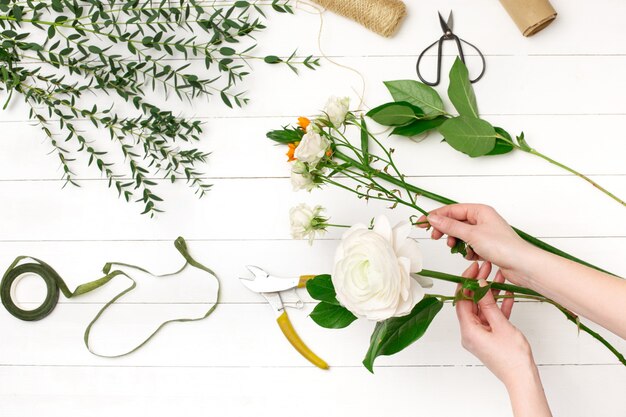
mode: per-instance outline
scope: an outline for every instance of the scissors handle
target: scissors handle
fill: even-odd
[[[277,322],[284,335],[296,350],[305,358],[310,362],[319,368],[325,370],[329,368],[328,364],[309,349],[306,345],[300,338],[293,327],[286,312],[285,311],[277,318]]]
[[[464,43],[474,49],[480,57],[482,62],[482,69],[479,75],[474,79],[469,82],[474,83],[480,80],[484,74],[486,69],[486,64],[484,56],[477,47],[453,34],[447,34],[431,44],[420,53],[416,65],[416,71],[419,79],[425,84],[431,86],[435,86],[439,84],[441,79],[441,72],[443,49],[443,42],[446,40],[454,40],[457,46],[458,54],[462,62],[465,63],[465,57],[461,43]],[[438,45],[437,58],[437,76],[435,82],[428,81],[422,77],[420,70],[420,66],[422,58],[430,49],[436,45]]]

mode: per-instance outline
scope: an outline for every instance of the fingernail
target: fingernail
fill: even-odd
[[[484,287],[488,285],[488,284],[485,279],[480,279],[479,278],[478,283],[480,287]]]
[[[440,223],[442,219],[441,216],[434,214],[430,214],[427,218],[430,224],[438,224]]]

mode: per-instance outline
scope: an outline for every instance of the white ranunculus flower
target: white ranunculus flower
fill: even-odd
[[[349,105],[350,99],[347,97],[340,98],[336,97],[330,97],[327,102],[324,111],[328,117],[329,121],[336,127],[340,127],[344,122],[347,114],[349,110]]]
[[[308,172],[307,166],[302,162],[298,160],[293,164],[291,172],[291,182],[293,191],[305,190],[309,191],[313,190],[317,186],[314,181],[312,174]]]
[[[417,243],[408,237],[412,227],[409,222],[397,224],[393,229],[385,216],[376,217],[374,228],[370,230],[367,226],[360,224],[352,226],[344,235],[336,252],[332,278],[338,301],[355,315],[377,321],[408,314],[412,309],[424,296],[424,291],[419,282],[411,277],[411,273],[416,273],[422,270],[422,258],[421,251]]]
[[[300,161],[308,163],[314,166],[324,157],[330,145],[328,140],[312,129],[305,134],[303,136],[294,153],[294,157]]]
[[[322,216],[324,209],[322,206],[311,207],[303,203],[290,209],[290,218],[291,234],[294,239],[308,239],[311,245],[316,236],[324,234],[326,230],[326,223],[328,219]]]

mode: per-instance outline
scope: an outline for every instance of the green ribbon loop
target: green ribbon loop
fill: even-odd
[[[28,256],[18,256],[9,267],[0,281],[0,296],[2,303],[9,313],[20,320],[29,321],[35,321],[43,319],[51,313],[57,305],[60,293],[69,299],[92,291],[106,284],[117,276],[126,276],[132,283],[125,289],[117,294],[102,307],[86,327],[84,334],[84,342],[87,349],[93,354],[100,357],[115,358],[128,355],[138,350],[151,340],[162,328],[171,323],[182,322],[190,322],[202,320],[211,315],[218,305],[220,297],[220,280],[214,272],[194,259],[190,254],[185,241],[182,237],[178,237],[174,243],[176,248],[186,261],[184,265],[176,271],[168,274],[157,275],[141,267],[130,264],[115,262],[111,262],[104,265],[103,270],[104,276],[96,280],[81,284],[72,292],[63,279],[50,265],[39,259]],[[114,266],[131,268],[149,274],[156,278],[161,278],[176,275],[191,266],[208,273],[214,278],[217,285],[215,301],[206,313],[199,317],[170,319],[162,323],[146,338],[139,344],[130,350],[121,354],[111,355],[100,354],[94,351],[89,342],[91,329],[106,310],[118,300],[136,288],[137,284],[135,280],[126,273],[118,269],[113,269]],[[14,282],[22,276],[29,273],[37,275],[42,278],[46,285],[47,294],[45,299],[40,306],[32,310],[25,310],[18,307],[13,300],[11,292]],[[26,259],[30,259],[35,262],[20,263]]]

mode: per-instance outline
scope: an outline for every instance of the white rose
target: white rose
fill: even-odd
[[[294,239],[308,239],[311,244],[316,236],[325,233],[326,229],[326,218],[322,217],[323,207],[318,205],[312,208],[304,203],[290,209],[290,218],[291,234]]]
[[[347,114],[349,110],[349,103],[350,99],[347,97],[340,98],[336,97],[330,97],[327,102],[324,110],[330,122],[336,127],[340,127],[344,122]]]
[[[329,141],[311,128],[302,138],[294,153],[295,158],[302,162],[304,162],[315,165],[324,157],[329,147]]]
[[[412,226],[408,223],[401,223],[392,229],[386,216],[378,216],[372,231],[362,224],[353,225],[344,235],[336,252],[332,278],[338,301],[355,315],[377,321],[408,314],[412,309],[424,296],[424,291],[420,283],[411,277],[411,273],[419,272],[422,268],[422,258],[421,251],[417,243],[408,237]]]
[[[291,178],[291,182],[293,191],[298,191],[304,189],[308,191],[313,190],[317,186],[313,180],[313,176],[309,173],[307,168],[305,164],[301,161],[297,161],[292,165]]]

